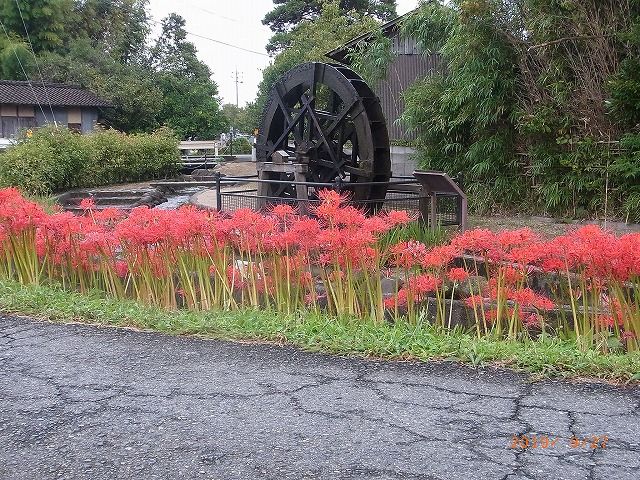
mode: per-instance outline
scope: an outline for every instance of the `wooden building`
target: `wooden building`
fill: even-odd
[[[101,99],[91,92],[78,86],[62,84],[20,81],[0,80],[0,138],[8,139],[13,138],[22,130],[54,123],[65,126],[80,133],[87,133],[94,129],[98,119],[100,108],[109,106],[108,102]]]
[[[436,54],[425,54],[420,52],[415,39],[404,37],[401,33],[401,22],[411,12],[381,26],[383,34],[391,40],[392,61],[389,66],[385,78],[372,87],[380,99],[387,123],[390,139],[394,141],[410,141],[415,139],[415,135],[407,131],[398,120],[404,111],[404,102],[401,94],[418,79],[426,76],[437,71],[441,68],[441,58]],[[367,33],[353,39],[344,45],[333,50],[325,55],[338,62],[349,66],[350,62],[348,54],[360,43],[372,41],[373,34]]]

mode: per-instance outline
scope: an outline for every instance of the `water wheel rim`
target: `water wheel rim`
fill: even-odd
[[[305,160],[309,165],[308,181],[326,183],[341,177],[356,200],[383,199],[387,187],[383,185],[356,185],[360,183],[387,182],[391,175],[391,167],[388,134],[379,100],[361,77],[346,67],[320,63],[307,63],[294,68],[282,77],[273,87],[265,107],[256,143],[256,153],[258,162],[269,162],[274,151],[284,150],[299,160]],[[334,98],[334,109],[329,111],[317,107],[319,97],[318,92],[321,87],[328,88]],[[349,152],[345,147],[350,140],[352,145]]]

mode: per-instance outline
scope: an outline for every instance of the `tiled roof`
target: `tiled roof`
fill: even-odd
[[[49,83],[45,83],[43,88],[42,82],[32,81],[30,86],[28,81],[22,81],[0,80],[0,104],[11,104],[36,105],[39,103],[43,105],[62,106],[97,107],[109,107],[109,103],[101,99],[91,92],[76,85]]]

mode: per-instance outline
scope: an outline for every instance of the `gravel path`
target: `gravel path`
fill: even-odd
[[[53,324],[0,315],[0,479],[278,479],[505,479],[637,480],[640,476],[640,389],[560,382],[528,383],[524,376],[489,370],[477,371],[451,364],[392,363],[314,354],[270,345],[232,343],[78,325]],[[547,448],[510,449],[514,433],[547,434],[555,443]],[[571,437],[589,438],[607,435],[606,448],[571,447]]]

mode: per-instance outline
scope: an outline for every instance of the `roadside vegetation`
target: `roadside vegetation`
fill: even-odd
[[[100,291],[129,306],[131,301],[198,319],[201,312],[218,312],[225,318],[241,318],[250,310],[289,319],[317,318],[311,329],[325,323],[328,330],[314,333],[322,337],[338,325],[365,326],[389,339],[390,331],[435,336],[448,345],[463,338],[486,349],[512,344],[510,354],[529,345],[554,345],[575,350],[576,359],[590,355],[637,358],[640,347],[640,233],[617,237],[594,226],[586,226],[555,238],[542,239],[529,229],[498,232],[471,230],[450,239],[438,233],[425,235],[406,212],[391,211],[369,216],[345,203],[345,198],[330,190],[320,192],[321,203],[314,208],[314,218],[301,217],[288,205],[277,205],[264,214],[245,209],[227,215],[182,207],[178,212],[138,208],[127,214],[114,209],[95,211],[90,200],[82,203],[86,215],[76,216],[69,213],[48,213],[13,189],[0,190],[0,277],[6,285],[49,286],[83,294]],[[395,347],[402,350],[406,337]]]
[[[34,195],[45,195],[73,188],[87,187],[171,177],[179,173],[179,161],[178,140],[170,130],[163,128],[151,134],[126,134],[112,130],[99,129],[87,134],[79,135],[65,128],[45,127],[33,130],[32,138],[21,138],[17,144],[0,155],[0,187],[14,186]]]
[[[24,285],[14,281],[0,280],[0,312],[27,315],[35,318],[57,322],[78,322],[103,326],[134,328],[178,335],[196,335],[208,338],[244,341],[266,341],[278,344],[288,344],[312,351],[340,354],[360,355],[387,359],[423,361],[459,361],[473,367],[491,367],[506,368],[531,373],[535,378],[554,377],[584,378],[626,383],[640,381],[640,353],[624,354],[603,354],[593,350],[581,351],[573,341],[547,337],[516,342],[478,338],[459,329],[444,335],[427,322],[411,325],[403,322],[377,324],[359,319],[339,319],[316,313],[303,312],[287,315],[271,310],[211,311],[170,311],[129,300],[117,300],[99,291],[93,291],[83,294],[63,290],[60,286]]]
[[[425,1],[403,24],[404,35],[417,39],[425,55],[439,54],[443,71],[420,79],[405,94],[406,108],[403,119],[418,135],[417,143],[422,166],[455,174],[463,171],[474,210],[487,212],[496,207],[509,211],[536,212],[573,217],[615,217],[634,222],[640,221],[640,67],[640,3],[636,0],[595,0],[573,1],[537,0],[454,0],[449,2]]]

